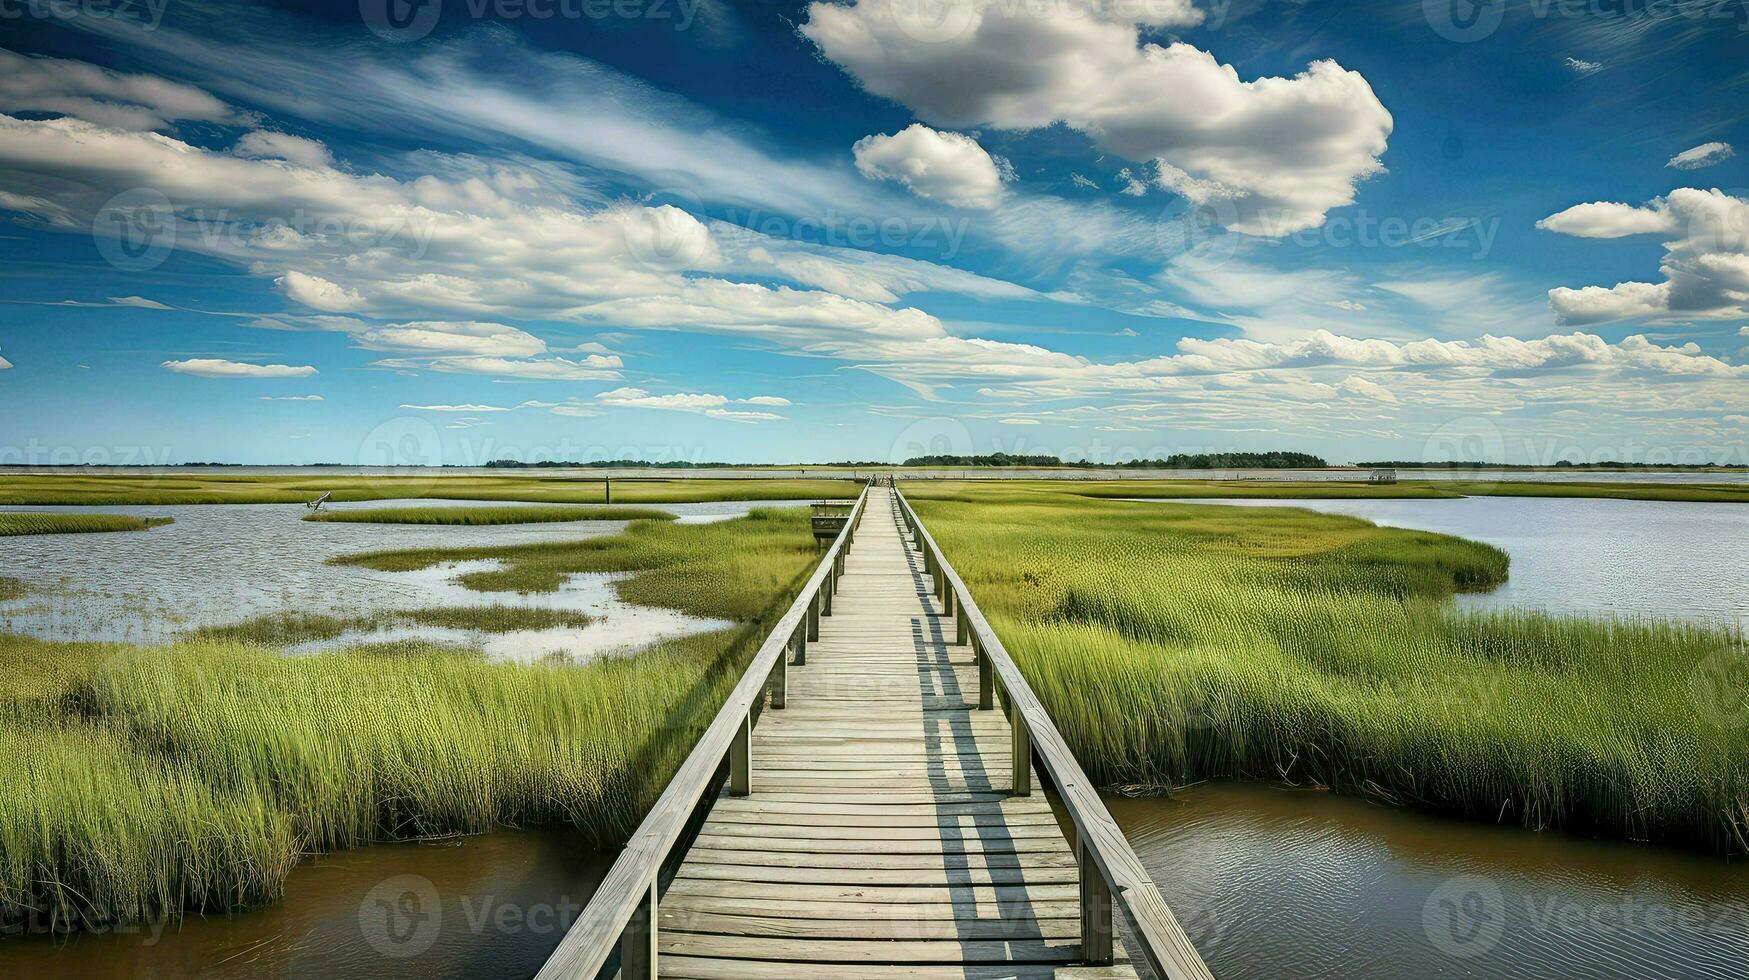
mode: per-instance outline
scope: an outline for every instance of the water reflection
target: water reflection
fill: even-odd
[[[291,873],[283,901],[261,909],[114,932],[63,937],[23,935],[0,938],[0,977],[58,976],[88,978],[258,978],[317,977],[424,978],[526,978],[536,973],[593,893],[614,857],[591,849],[579,835],[562,829],[492,834],[434,844],[387,844],[305,860]]]
[[[1565,978],[1739,978],[1749,962],[1749,865],[1674,850],[1498,827],[1381,806],[1317,791],[1295,791],[1251,784],[1210,783],[1182,790],[1174,800],[1107,798],[1111,811],[1215,975],[1225,978],[1393,978],[1460,977]]]

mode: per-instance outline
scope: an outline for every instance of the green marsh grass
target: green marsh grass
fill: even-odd
[[[70,513],[24,513],[0,512],[0,536],[76,533],[93,533],[139,531],[173,523],[173,517],[138,517],[122,515]]]
[[[349,510],[317,510],[304,517],[305,521],[322,522],[460,526],[480,526],[556,522],[595,521],[675,520],[675,514],[650,508],[589,506],[455,507],[410,507]]]
[[[0,601],[6,601],[21,598],[27,594],[28,589],[22,581],[16,578],[0,576]]]
[[[1749,848],[1749,726],[1734,725],[1694,692],[1725,664],[1743,665],[1743,636],[1733,631],[1679,622],[1603,620],[1520,612],[1459,612],[1448,597],[1505,580],[1506,556],[1483,544],[1292,509],[1137,504],[1026,490],[911,484],[905,488],[1093,778],[1104,784],[1176,785],[1211,778],[1283,780],[1498,822],[1736,853]]]
[[[403,625],[416,625],[494,633],[563,628],[582,629],[594,620],[588,614],[571,610],[496,604],[477,606],[438,607],[350,616],[291,612],[266,615],[239,623],[204,627],[189,632],[188,640],[244,643],[269,647],[282,647],[337,638],[347,633],[370,632]]]
[[[639,594],[654,595],[690,582],[689,608],[736,623],[728,629],[663,642],[635,656],[579,665],[495,663],[465,652],[406,644],[289,658],[271,646],[328,628],[314,617],[300,626],[261,626],[162,647],[57,643],[0,635],[0,667],[9,679],[0,692],[0,926],[26,919],[56,929],[273,901],[300,855],[381,841],[561,822],[575,824],[604,847],[621,841],[637,825],[764,637],[761,624],[780,614],[817,560],[804,512],[773,512],[707,525],[633,524],[620,544],[588,553],[588,565],[639,569],[619,586],[654,583]],[[563,581],[536,576],[520,584],[534,590]]]
[[[62,476],[0,475],[0,504],[25,505],[152,505],[227,503],[306,503],[328,492],[336,502],[413,498],[583,504],[605,504],[603,481],[598,478],[543,478],[531,476],[444,476],[385,477],[369,476],[246,476],[165,474],[148,476]],[[611,489],[613,504],[647,504],[759,500],[855,499],[862,484],[848,479],[639,479],[613,479]]]

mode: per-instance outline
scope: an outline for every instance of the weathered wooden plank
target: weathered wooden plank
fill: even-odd
[[[859,964],[853,974],[859,980],[1135,980],[1137,974],[1130,966],[1090,967],[1042,964],[968,965],[893,965]],[[672,955],[662,958],[662,975],[677,980],[830,980],[848,980],[844,966],[832,964],[723,959],[712,957]]]
[[[847,918],[794,918],[769,914],[766,906],[760,906],[761,915],[742,915],[708,912],[689,907],[663,907],[659,928],[694,933],[750,937],[823,939],[828,940],[937,941],[968,940],[1078,940],[1080,919],[1061,918],[1040,920],[1008,916],[949,918],[872,918],[859,915]]]
[[[741,916],[755,910],[761,915],[787,918],[845,919],[851,918],[911,921],[938,920],[981,920],[1004,918],[1026,921],[1069,919],[1079,922],[1079,902],[1072,900],[1043,901],[1023,900],[1004,903],[991,899],[967,898],[929,902],[896,903],[770,898],[751,904],[742,896],[726,897],[671,892],[663,898],[663,908]],[[949,892],[945,896],[957,898],[957,893]]]
[[[1077,884],[1079,875],[1074,867],[1032,869],[993,867],[949,871],[941,867],[914,869],[860,869],[767,867],[759,865],[708,864],[688,861],[678,871],[680,877],[728,881],[806,884],[964,888],[986,885]]]
[[[1033,851],[970,851],[955,853],[950,849],[927,852],[876,853],[865,850],[845,851],[807,851],[726,849],[694,847],[687,854],[687,866],[722,865],[738,867],[755,861],[765,868],[856,870],[902,870],[944,875],[950,881],[957,875],[1009,870],[1042,872],[1076,867],[1075,857],[1066,850],[1059,852]]]

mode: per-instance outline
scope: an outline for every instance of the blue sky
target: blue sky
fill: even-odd
[[[926,452],[1046,452],[1105,461],[1191,451],[1299,449],[1342,461],[1385,457],[1749,462],[1749,139],[1749,8],[1742,4],[1200,2],[1196,0],[876,0],[812,4],[677,0],[391,0],[243,5],[171,0],[0,3],[0,462],[480,463],[497,457],[797,461],[897,459]]]

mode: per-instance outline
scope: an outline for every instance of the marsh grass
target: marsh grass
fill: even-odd
[[[769,605],[769,597],[788,583],[796,570],[816,560],[806,508],[756,508],[742,519],[695,525],[652,522],[633,523],[622,534],[574,541],[555,541],[503,547],[438,548],[374,552],[331,559],[335,562],[386,571],[413,571],[451,562],[496,560],[500,567],[459,576],[460,583],[482,592],[546,592],[556,590],[571,575],[588,572],[630,571],[634,574],[614,584],[622,599],[637,604],[676,609],[693,615],[747,621],[757,618]]]
[[[425,507],[377,508],[354,510],[318,510],[304,517],[305,521],[320,522],[462,526],[481,526],[557,522],[592,521],[675,520],[675,514],[650,508],[584,506],[541,506],[537,507]]]
[[[201,627],[190,632],[186,638],[193,641],[242,643],[268,647],[281,647],[334,639],[349,633],[370,633],[399,626],[414,625],[492,633],[563,628],[580,629],[590,624],[594,617],[572,610],[504,605],[477,606],[439,607],[403,611],[387,610],[367,615],[346,616],[297,612],[270,614],[239,623]]]
[[[1370,484],[1358,473],[1353,480],[1278,481],[1274,480],[1176,480],[1067,482],[1052,484],[1046,481],[1016,482],[1009,487],[1028,486],[1045,492],[1068,490],[1079,495],[1100,498],[1182,498],[1350,499],[1363,498],[1396,499],[1433,499],[1469,496],[1508,496],[1590,498],[1693,502],[1749,503],[1749,484],[1683,484],[1453,480],[1401,480],[1394,484]]]
[[[272,647],[335,628],[321,616],[256,625],[163,647],[56,643],[0,635],[0,812],[0,926],[27,919],[44,928],[74,928],[112,921],[246,906],[274,900],[301,854],[392,840],[567,821],[607,847],[631,832],[704,727],[763,637],[761,622],[778,616],[815,561],[805,515],[768,515],[706,525],[633,524],[629,542],[589,555],[592,566],[641,565],[668,588],[719,580],[731,589],[698,588],[687,604],[702,614],[738,620],[732,628],[663,642],[637,655],[582,666],[493,662],[449,649],[402,643],[290,659]],[[520,624],[541,611],[465,611],[470,629],[501,616]],[[672,535],[636,536],[643,526],[669,529]],[[452,623],[448,610],[422,615]],[[558,574],[550,557],[541,572]]]
[[[1749,728],[1708,700],[1705,685],[1740,682],[1746,669],[1740,633],[1681,622],[1584,619],[1531,612],[1459,612],[1448,596],[1505,580],[1506,557],[1487,545],[1286,508],[1227,509],[1078,499],[1075,495],[943,486],[905,487],[1092,777],[1104,784],[1176,785],[1207,778],[1285,780],[1493,821],[1736,853],[1749,847]]]
[[[528,476],[483,477],[434,475],[409,477],[346,476],[242,476],[165,474],[141,477],[0,475],[0,504],[81,505],[252,503],[306,503],[328,492],[334,502],[413,498],[585,504],[605,504],[603,482],[598,478],[550,479]],[[614,479],[611,496],[615,505],[761,500],[854,499],[862,484],[847,479]]]
[[[0,576],[0,602],[22,598],[28,593],[28,589],[22,581],[13,577]]]
[[[0,536],[45,534],[119,532],[144,530],[173,523],[173,517],[138,517],[122,515],[68,513],[26,513],[0,512]]]

